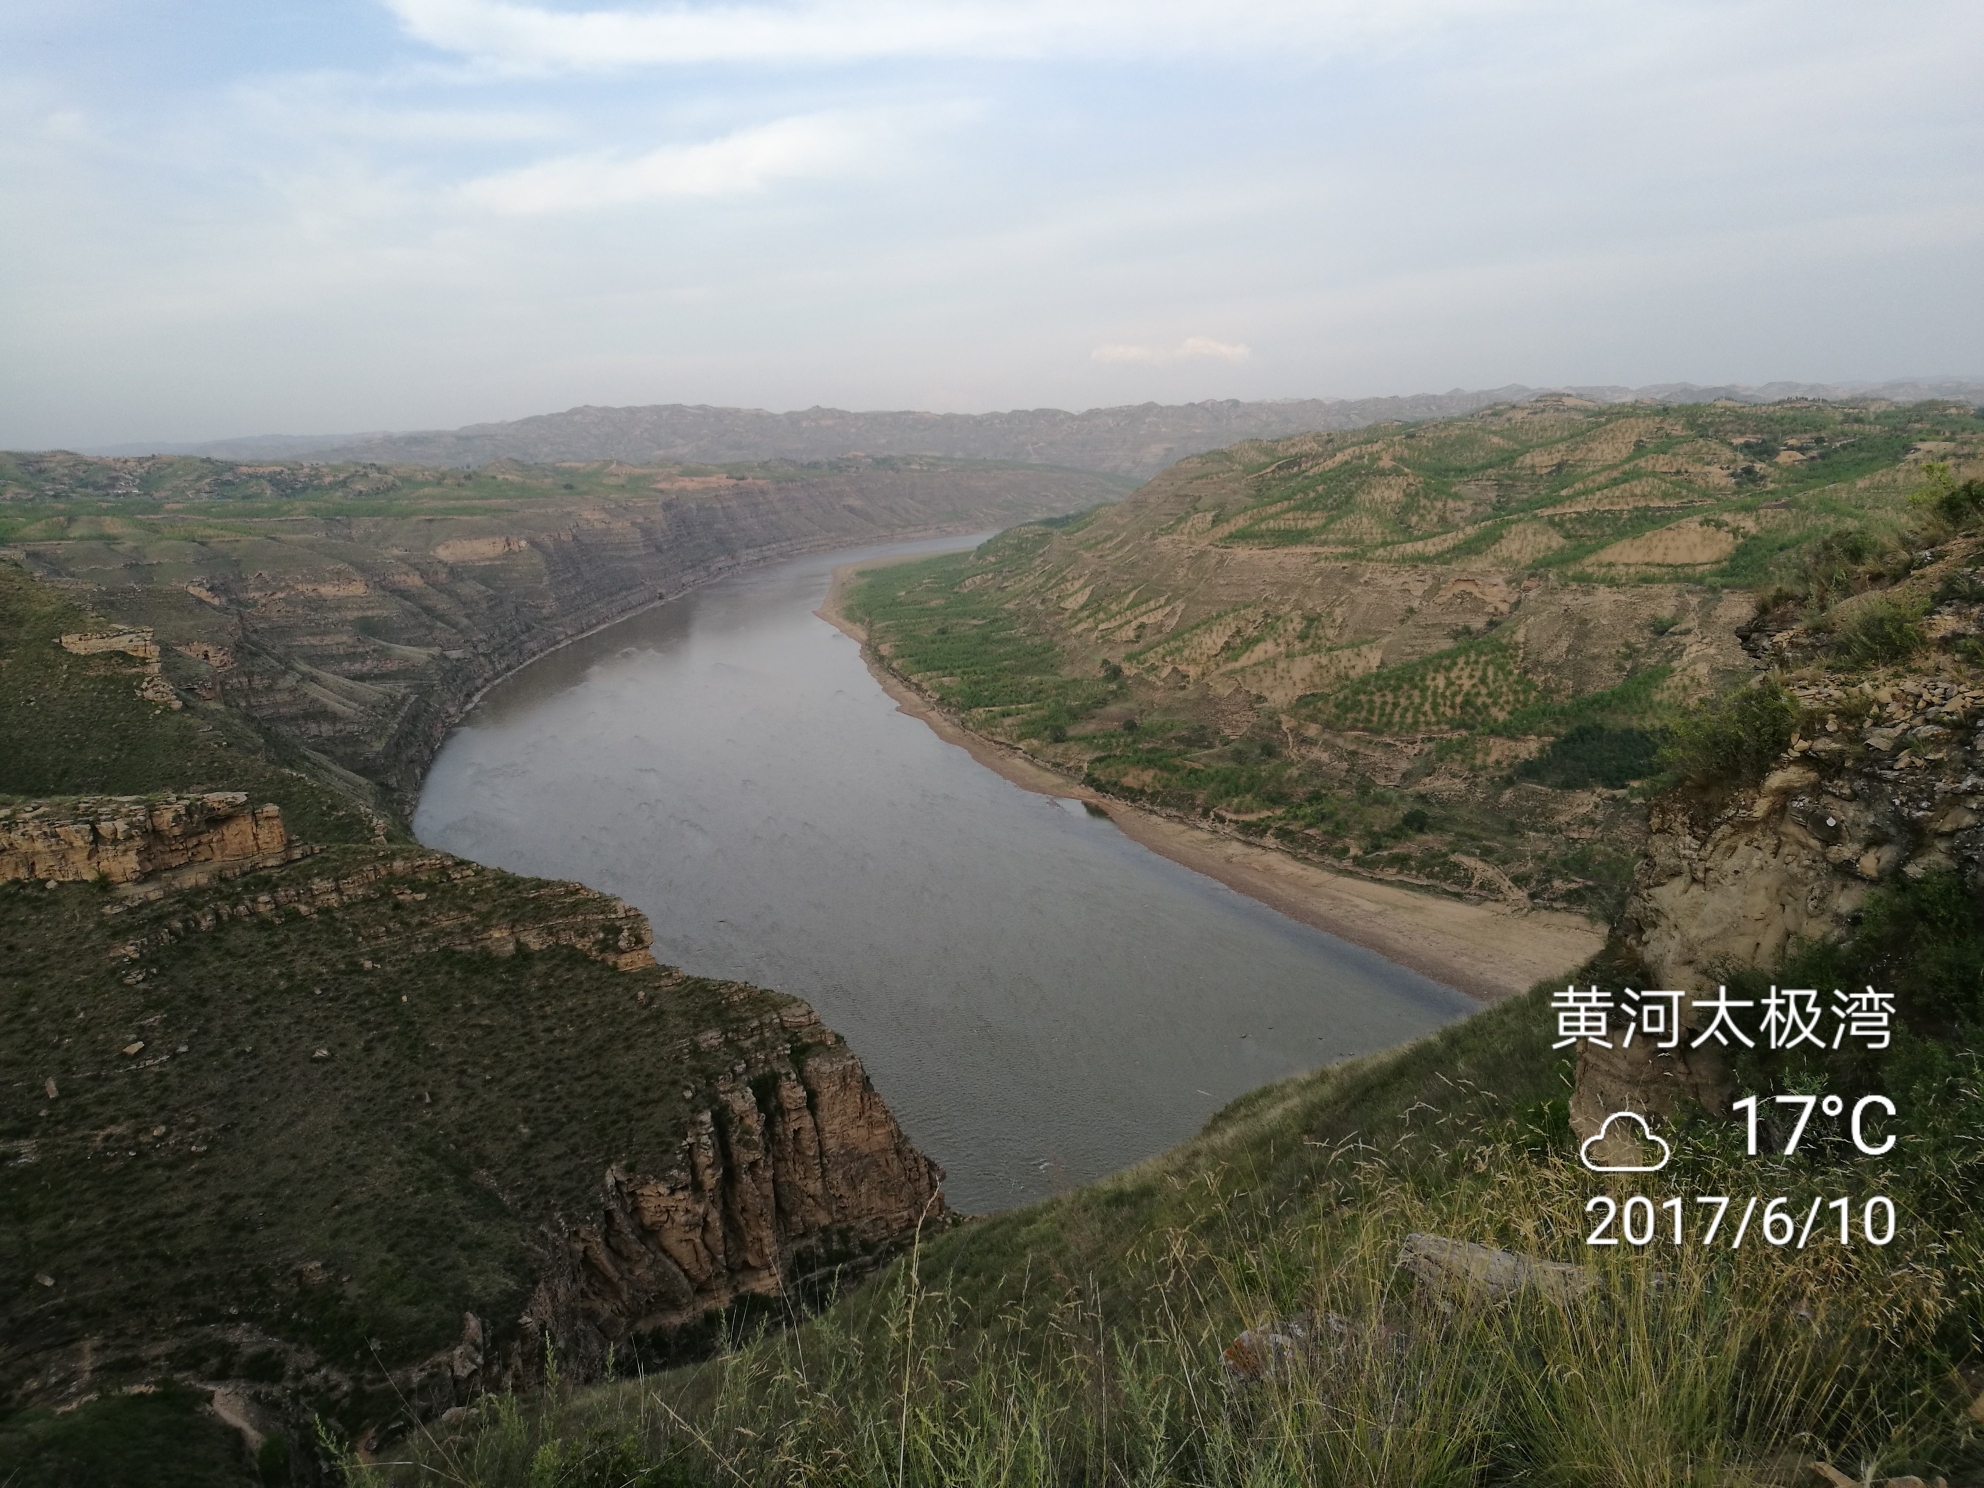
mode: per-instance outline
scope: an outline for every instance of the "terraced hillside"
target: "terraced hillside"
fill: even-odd
[[[905,459],[732,467],[592,465],[525,467],[501,461],[475,472],[375,466],[251,465],[181,457],[98,459],[59,454],[0,456],[0,557],[86,599],[106,619],[155,631],[165,680],[188,707],[222,703],[280,745],[286,760],[389,823],[405,816],[430,756],[464,707],[488,682],[561,642],[727,571],[784,556],[935,531],[987,529],[1112,498],[1127,486],[1115,478],[1032,467]]]
[[[1559,396],[1445,420],[1249,443],[1180,462],[1124,502],[1073,521],[1024,526],[965,556],[879,570],[848,601],[888,666],[983,730],[1124,797],[1200,815],[1356,869],[1481,895],[1604,911],[1618,906],[1643,827],[1629,789],[1651,775],[1667,723],[1690,701],[1755,670],[1739,639],[1768,587],[1828,533],[1850,523],[1871,541],[1898,528],[1912,492],[1936,469],[1969,470],[1984,454],[1984,420],[1968,406],[1819,403],[1606,406]]]

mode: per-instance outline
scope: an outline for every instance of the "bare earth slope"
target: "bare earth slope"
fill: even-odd
[[[1178,463],[1126,501],[1074,521],[1019,528],[967,556],[879,569],[847,602],[890,668],[964,722],[1120,798],[1214,822],[1325,863],[1523,908],[1540,903],[1608,915],[1621,901],[1645,828],[1631,783],[1650,776],[1665,727],[1681,707],[1756,670],[1739,637],[1762,587],[1802,548],[1844,521],[1891,527],[1927,462],[1977,458],[1984,424],[1970,407],[1942,404],[1617,406],[1551,396],[1462,418],[1245,444]]]

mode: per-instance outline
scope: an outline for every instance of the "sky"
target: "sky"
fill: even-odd
[[[0,0],[0,448],[443,427],[599,403],[979,410],[1226,398],[1355,397],[1508,384],[1830,381],[1984,374],[1984,7],[1970,0],[1127,0],[734,0]]]

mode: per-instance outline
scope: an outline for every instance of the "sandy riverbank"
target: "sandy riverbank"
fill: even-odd
[[[902,710],[1019,787],[1060,798],[1094,801],[1136,842],[1299,920],[1483,1000],[1493,1001],[1525,991],[1536,982],[1564,975],[1599,950],[1604,929],[1582,916],[1554,910],[1514,910],[1510,906],[1470,903],[1332,871],[1244,839],[1151,812],[1098,793],[1014,748],[972,733],[882,667],[865,649],[865,633],[841,613],[840,601],[853,571],[880,565],[869,561],[837,568],[819,616],[863,644],[870,671]]]

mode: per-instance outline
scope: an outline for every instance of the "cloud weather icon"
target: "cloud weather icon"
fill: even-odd
[[[1580,1148],[1580,1160],[1589,1170],[1597,1172],[1649,1172],[1658,1171],[1665,1167],[1671,1157],[1671,1146],[1652,1132],[1647,1119],[1635,1112],[1621,1111],[1607,1117],[1596,1134],[1584,1142]],[[1660,1151],[1659,1161],[1649,1164],[1605,1164],[1592,1161],[1592,1148],[1605,1140],[1613,1123],[1621,1119],[1627,1119],[1639,1126],[1642,1139],[1657,1146]]]

